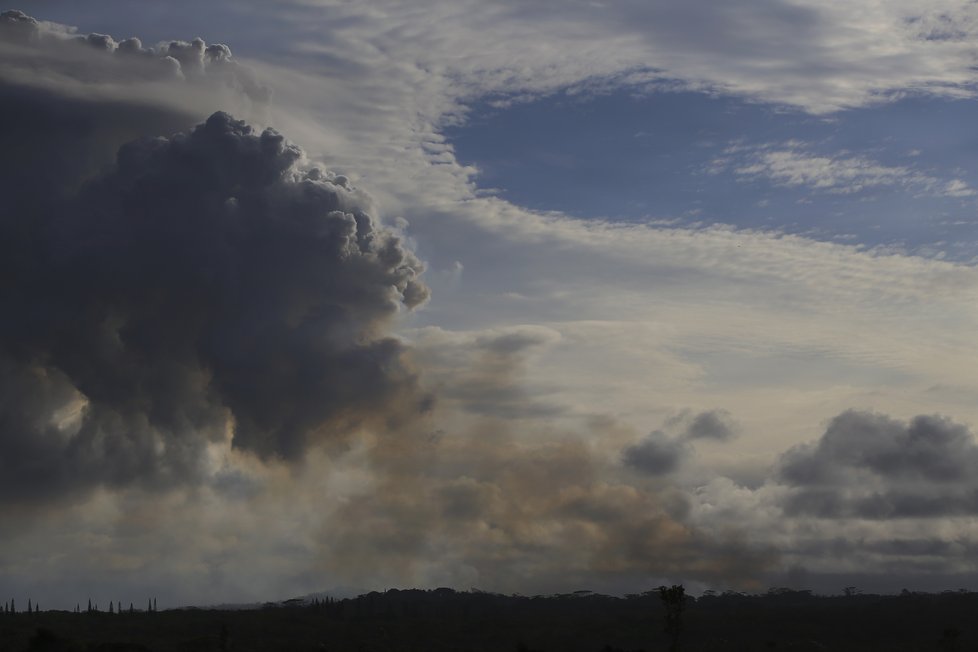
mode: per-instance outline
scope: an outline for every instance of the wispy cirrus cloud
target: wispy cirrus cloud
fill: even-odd
[[[928,195],[961,198],[974,196],[977,192],[961,179],[941,179],[912,166],[886,165],[866,156],[844,152],[833,155],[815,153],[811,147],[795,140],[779,144],[735,145],[725,149],[722,156],[714,159],[708,169],[711,173],[730,172],[745,181],[767,180],[776,185],[800,188],[835,194],[854,194],[881,187],[902,187],[909,191]]]

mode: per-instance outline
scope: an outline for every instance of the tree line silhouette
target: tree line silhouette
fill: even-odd
[[[137,612],[132,602],[130,602],[128,609],[124,610],[122,601],[115,602],[109,601],[108,614],[122,614],[126,613],[133,614]],[[18,614],[15,598],[5,602],[0,613],[5,615]],[[28,614],[36,614],[41,612],[39,602],[34,602],[28,597],[26,612],[22,612]],[[97,601],[94,603],[89,599],[84,613],[95,613],[100,611]],[[155,598],[150,598],[148,602],[146,610],[141,613],[153,613],[157,611],[157,604]],[[72,613],[81,614],[82,610],[79,602],[72,610]]]
[[[0,651],[22,652],[249,652],[287,650],[291,652],[371,652],[385,650],[417,650],[625,652],[788,649],[798,650],[951,650],[970,651],[978,649],[978,627],[971,624],[978,613],[978,593],[961,590],[934,594],[905,591],[898,595],[868,595],[851,586],[834,596],[819,596],[810,591],[776,587],[758,594],[729,591],[690,596],[681,583],[618,598],[588,591],[542,596],[505,595],[481,591],[394,589],[343,599],[320,594],[237,609],[182,608],[157,612],[152,599],[140,610],[130,602],[124,609],[114,599],[105,610],[93,601],[87,609],[41,611],[32,597],[29,618],[10,601],[3,609],[17,617],[0,619]]]

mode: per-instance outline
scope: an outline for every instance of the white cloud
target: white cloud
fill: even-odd
[[[910,166],[887,166],[864,156],[854,156],[846,152],[831,156],[812,153],[804,144],[793,142],[752,146],[735,145],[726,149],[723,156],[714,159],[707,170],[714,175],[729,170],[744,180],[768,180],[780,186],[801,187],[834,194],[853,194],[877,187],[900,186],[910,191],[936,196],[961,198],[974,196],[976,191],[961,179],[945,181]]]
[[[723,2],[705,0],[650,3],[631,0],[609,4],[549,1],[533,3],[430,0],[408,6],[386,0],[352,4],[306,0],[291,9],[297,28],[305,31],[302,47],[335,57],[371,63],[382,59],[400,67],[413,65],[447,80],[455,94],[468,95],[489,91],[536,92],[614,75],[642,79],[675,79],[694,85],[707,86],[767,101],[784,102],[819,112],[876,102],[895,92],[928,92],[949,95],[969,95],[975,78],[973,37],[978,23],[974,6],[946,0],[923,2],[900,0],[855,6],[843,0],[792,2],[778,0]]]
[[[733,169],[736,174],[748,178],[769,178],[778,184],[792,186],[803,186],[835,193],[854,193],[874,186],[904,184],[918,179],[909,168],[885,166],[863,157],[837,158],[810,155],[794,150],[769,150],[759,154],[753,162]]]
[[[975,196],[976,191],[965,182],[959,179],[955,179],[946,183],[943,189],[943,194],[952,197],[970,197]]]

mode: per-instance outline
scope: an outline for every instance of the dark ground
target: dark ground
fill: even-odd
[[[622,599],[585,593],[533,598],[441,589],[434,591],[390,591],[337,602],[303,606],[268,606],[262,609],[230,611],[191,609],[116,614],[55,612],[0,614],[0,652],[45,652],[294,651],[369,652],[393,650],[550,651],[608,652],[618,650],[670,650],[671,639],[664,631],[665,609],[657,591]],[[734,593],[686,600],[678,649],[686,651],[711,650],[886,650],[978,650],[978,593],[904,594],[900,596],[853,595],[846,597],[822,597],[781,589],[754,597]]]

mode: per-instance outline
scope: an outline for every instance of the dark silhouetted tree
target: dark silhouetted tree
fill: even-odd
[[[230,648],[230,637],[228,628],[226,624],[222,624],[219,641],[219,648],[220,652],[229,652]]]
[[[132,602],[131,601],[129,609],[129,613],[132,614],[134,613],[134,606]]]
[[[87,612],[91,613],[92,611],[92,603],[90,598],[88,601]]]
[[[662,586],[658,587],[659,596],[665,608],[666,615],[664,631],[670,638],[670,652],[676,652],[680,649],[679,641],[683,626],[682,617],[685,606],[685,591],[683,585],[674,585],[670,587]]]
[[[109,611],[110,614],[114,614],[114,604],[111,600],[110,602]]]
[[[33,611],[33,609],[31,599],[29,599],[28,602],[27,609],[27,613],[32,613]]]

